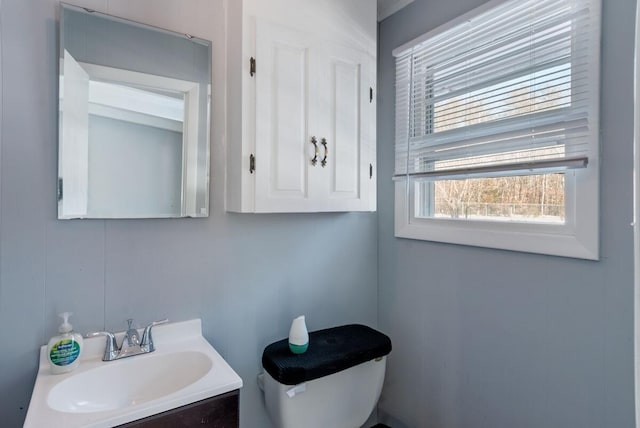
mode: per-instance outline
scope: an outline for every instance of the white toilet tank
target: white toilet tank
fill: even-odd
[[[287,339],[272,344],[265,348],[262,360],[265,373],[259,376],[259,383],[264,392],[266,407],[275,428],[360,428],[366,421],[375,407],[381,392],[386,368],[386,356],[391,350],[391,341],[387,336],[366,326],[354,324],[309,333],[309,348],[306,353],[297,355],[289,352]]]

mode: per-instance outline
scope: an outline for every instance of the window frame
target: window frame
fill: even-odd
[[[585,168],[565,171],[565,224],[544,224],[529,222],[515,222],[467,219],[423,218],[416,217],[417,186],[433,186],[434,182],[425,184],[409,179],[395,182],[395,237],[542,254],[593,260],[599,260],[599,125],[600,45],[596,42],[593,47],[593,60],[589,61],[590,89],[594,93],[590,109],[595,112],[589,116],[589,127],[593,129],[589,138],[589,165]],[[398,48],[393,52],[403,51],[485,12],[509,0],[493,0],[437,28]],[[599,0],[592,0],[597,9],[594,13],[600,16],[601,4]]]

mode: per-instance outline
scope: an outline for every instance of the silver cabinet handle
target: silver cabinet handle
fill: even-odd
[[[317,140],[315,136],[312,136],[311,139],[311,144],[315,145],[314,146],[314,156],[311,160],[311,163],[314,167],[317,163],[319,151],[318,150]]]
[[[322,138],[321,141],[322,146],[323,144],[324,150],[324,157],[321,161],[321,166],[324,167],[326,166],[328,157],[328,144],[326,138]]]

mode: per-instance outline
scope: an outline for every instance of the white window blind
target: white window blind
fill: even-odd
[[[431,180],[447,177],[532,174],[586,166],[597,157],[599,65],[600,0],[503,0],[490,2],[470,17],[464,16],[443,28],[437,29],[393,51],[396,58],[396,148],[395,179],[424,178]]]

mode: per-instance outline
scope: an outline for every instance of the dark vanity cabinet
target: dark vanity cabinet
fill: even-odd
[[[235,390],[227,393],[190,404],[142,419],[119,426],[123,428],[179,428],[198,427],[221,428],[239,428],[239,390]]]

